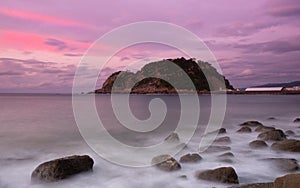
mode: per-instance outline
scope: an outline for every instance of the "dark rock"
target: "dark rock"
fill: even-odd
[[[224,158],[219,160],[220,162],[229,163],[229,164],[233,163],[233,160],[232,159]]]
[[[227,146],[215,146],[213,145],[209,147],[203,152],[209,153],[218,152],[222,152],[226,151],[231,150],[231,148]]]
[[[258,126],[255,130],[257,132],[264,132],[272,130],[276,130],[274,129],[276,128],[272,127],[261,125],[262,126]]]
[[[295,123],[299,123],[300,122],[300,118],[296,118],[293,122]]]
[[[229,187],[232,188],[274,188],[274,183],[272,182],[268,182],[270,183],[258,183],[248,184],[239,186]]]
[[[236,174],[235,170],[231,167],[222,167],[220,168],[215,169],[211,170],[207,170],[202,172],[197,172],[196,175],[197,178],[200,179],[211,181],[219,182],[224,183],[233,183],[237,184],[239,183],[237,174]]]
[[[230,137],[226,136],[225,137],[221,137],[216,139],[214,142],[215,143],[227,143],[227,144],[231,143],[231,141]]]
[[[261,133],[258,136],[258,138],[266,141],[281,141],[286,139],[286,136],[282,130],[276,129],[277,130],[272,130]]]
[[[253,149],[265,148],[269,146],[266,144],[267,143],[261,140],[256,140],[251,142],[250,141],[249,146]]]
[[[191,154],[187,154],[181,157],[180,160],[181,163],[191,163],[200,162],[198,161],[202,160],[202,158],[199,154],[195,153]]]
[[[296,159],[282,158],[268,158],[270,159],[265,159],[271,162],[279,169],[286,172],[294,171],[299,169],[299,167]]]
[[[250,127],[245,126],[241,128],[236,132],[243,133],[251,133],[252,131]]]
[[[271,148],[277,150],[279,150],[291,152],[300,152],[300,141],[298,140],[292,139],[288,139],[290,140],[285,140],[272,144]]]
[[[219,134],[223,134],[226,133],[226,129],[224,128],[220,128],[218,132]]]
[[[81,156],[75,155],[63,158],[57,159],[40,164],[37,168],[33,171],[31,176],[33,180],[40,180],[48,182],[56,181],[59,180],[64,179],[72,175],[82,172],[92,170],[92,168],[94,163],[93,159],[86,155]]]
[[[166,136],[165,141],[170,142],[180,142],[180,141],[179,137],[177,133],[171,133],[167,138]]]
[[[187,179],[187,176],[186,175],[182,175],[178,177],[182,179]]]
[[[274,186],[274,188],[299,188],[300,182],[300,174],[290,174],[283,176],[275,179]]]
[[[225,152],[227,153],[224,153],[218,156],[219,157],[234,157],[234,154],[230,152]]]
[[[164,171],[173,171],[181,169],[181,166],[172,156],[168,155],[161,155],[154,157],[151,162],[153,166],[154,165],[160,169]]]
[[[290,136],[295,135],[295,134],[296,133],[291,130],[287,130],[286,132],[285,130],[285,134]]]
[[[269,117],[268,120],[276,120],[276,118],[274,117]]]
[[[263,124],[257,121],[247,121],[239,125],[242,126],[254,126],[254,127],[258,126],[263,125]]]

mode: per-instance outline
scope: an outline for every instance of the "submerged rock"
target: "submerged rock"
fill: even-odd
[[[231,141],[230,137],[226,136],[218,138],[213,142],[216,143],[227,143],[227,144],[231,143]]]
[[[275,128],[273,127],[261,125],[262,126],[258,126],[255,130],[257,132],[263,132],[273,130],[275,130]]]
[[[209,153],[218,152],[222,152],[226,151],[231,150],[231,147],[225,146],[215,146],[213,145],[209,147],[203,152]]]
[[[251,142],[250,141],[249,146],[254,149],[259,149],[268,147],[268,145],[266,144],[267,143],[261,140],[255,140]]]
[[[56,181],[59,180],[64,179],[72,175],[82,172],[92,170],[92,169],[94,162],[92,158],[87,155],[80,156],[76,155],[72,156],[57,159],[40,164],[37,168],[33,171],[31,176],[33,180],[40,180],[48,182]]]
[[[232,188],[274,188],[274,184],[273,182],[269,182],[267,183],[258,183],[248,184],[239,186],[229,187]]]
[[[180,160],[181,163],[191,163],[200,162],[198,161],[202,160],[202,158],[199,154],[195,153],[191,154],[187,154],[181,157]]]
[[[274,188],[299,188],[300,182],[300,174],[290,174],[277,178],[276,179],[274,183]]]
[[[241,128],[236,132],[243,133],[251,133],[252,131],[252,129],[250,127],[246,126],[245,126]]]
[[[290,139],[289,140],[285,140],[272,144],[271,148],[275,150],[279,150],[293,152],[300,152],[300,140]]]
[[[219,157],[234,157],[234,154],[231,152],[228,152],[224,153],[220,155],[217,156]]]
[[[285,134],[290,136],[295,135],[295,132],[291,130],[287,130],[286,132],[285,130]]]
[[[239,125],[242,126],[256,126],[254,127],[262,125],[264,125],[258,121],[247,121]]]
[[[277,130],[272,130],[265,132],[259,134],[258,137],[259,138],[266,141],[281,141],[286,139],[286,136],[282,130],[276,129]]]
[[[293,122],[295,123],[299,123],[300,122],[300,118],[296,118]]]
[[[276,118],[274,117],[269,117],[268,120],[276,120]]]
[[[279,169],[286,172],[294,171],[299,169],[299,167],[296,159],[282,158],[268,158],[270,159],[265,159],[271,162]]]
[[[180,142],[180,140],[178,134],[173,132],[174,133],[171,133],[167,138],[166,136],[165,141],[170,142]]]
[[[207,170],[202,172],[197,172],[196,175],[197,178],[200,179],[211,181],[219,182],[224,183],[233,183],[238,184],[239,182],[238,177],[235,171],[232,167],[223,167],[215,169],[211,170]]]
[[[156,166],[157,167],[161,170],[166,171],[175,171],[181,169],[181,165],[171,156],[166,154],[167,155],[161,155],[157,156],[152,159],[151,164]]]

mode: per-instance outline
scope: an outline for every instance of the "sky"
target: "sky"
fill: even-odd
[[[224,75],[237,88],[253,86],[268,83],[300,80],[300,0],[254,0],[250,1],[232,0],[213,0],[209,1],[189,0],[142,1],[140,0],[116,1],[90,0],[81,1],[67,0],[53,1],[47,0],[41,1],[31,0],[21,1],[1,0],[0,7],[0,92],[15,92],[19,93],[28,92],[70,93],[72,89],[73,78],[77,67],[82,57],[95,40],[114,29],[123,25],[143,21],[162,21],[178,25],[185,28],[194,33],[205,42],[216,58]],[[131,63],[150,56],[155,56],[163,58],[178,57],[180,53],[175,53],[173,49],[155,44],[147,44],[133,46],[125,49],[112,58],[111,66],[102,71],[99,84],[101,84],[105,77]],[[110,47],[105,45],[100,51]]]

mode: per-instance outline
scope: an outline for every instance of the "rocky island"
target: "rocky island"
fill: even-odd
[[[174,94],[178,92],[183,93],[188,93],[194,90],[185,79],[182,79],[182,70],[186,73],[191,80],[194,86],[193,86],[198,93],[207,93],[234,89],[228,80],[216,70],[213,66],[206,62],[200,61],[193,59],[187,59],[183,58],[171,59],[167,59],[147,64],[135,73],[128,71],[119,71],[110,75],[103,84],[102,88],[94,91],[97,93],[111,93],[113,86],[114,88],[113,92],[121,93],[148,94],[153,94],[157,93],[162,94]],[[176,90],[170,83],[164,80],[172,80],[177,86]],[[176,65],[180,67],[180,70],[174,69],[170,64]],[[162,76],[167,79],[159,79]],[[211,83],[209,85],[208,79]],[[114,82],[118,79],[118,82]]]

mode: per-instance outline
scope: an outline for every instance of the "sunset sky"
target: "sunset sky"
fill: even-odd
[[[245,87],[273,82],[286,82],[300,80],[300,0],[254,0],[250,1],[232,0],[213,0],[209,1],[189,0],[176,1],[172,0],[159,1],[155,0],[149,1],[134,0],[124,1],[108,1],[90,0],[80,1],[68,0],[52,1],[48,0],[44,1],[29,0],[21,1],[1,0],[0,13],[0,92],[50,92],[59,93],[71,92],[73,78],[75,70],[82,56],[92,43],[104,34],[119,26],[139,21],[161,21],[173,23],[183,27],[194,33],[203,40],[215,55],[222,69],[223,73],[235,87]],[[120,54],[114,58],[115,64],[107,71],[107,75],[126,64],[148,56],[156,55],[163,58],[175,57],[171,49],[162,47],[159,51],[154,45],[137,46]]]

